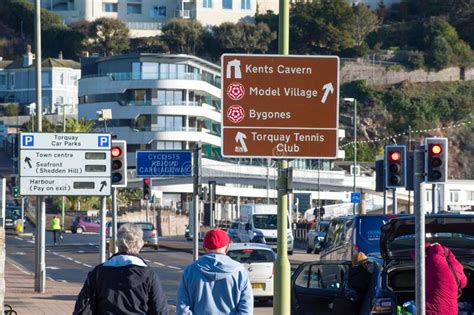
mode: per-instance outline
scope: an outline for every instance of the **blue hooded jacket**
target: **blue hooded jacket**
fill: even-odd
[[[253,295],[251,286],[247,272],[243,266],[226,255],[212,253],[203,256],[185,269],[177,293],[177,307],[176,311],[177,315],[187,315],[196,314],[200,315],[213,314],[253,314]]]

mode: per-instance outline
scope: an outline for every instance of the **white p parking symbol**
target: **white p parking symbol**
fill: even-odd
[[[101,147],[109,147],[109,137],[107,136],[98,136],[98,146]]]

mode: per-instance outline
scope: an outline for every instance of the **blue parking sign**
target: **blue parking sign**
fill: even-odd
[[[98,136],[98,147],[105,147],[105,148],[109,147],[109,141],[110,137],[108,136]]]
[[[360,203],[361,195],[359,192],[352,192],[351,195],[351,203],[359,204]]]
[[[34,136],[32,135],[23,135],[22,138],[22,142],[23,146],[27,147],[31,147],[34,146]]]

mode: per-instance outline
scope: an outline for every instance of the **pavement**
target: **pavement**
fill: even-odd
[[[7,258],[5,265],[5,274],[6,290],[5,303],[11,306],[19,315],[39,314],[72,314],[76,298],[82,286],[80,283],[64,283],[47,279],[45,293],[39,294],[34,292],[34,275],[24,270],[23,268]]]

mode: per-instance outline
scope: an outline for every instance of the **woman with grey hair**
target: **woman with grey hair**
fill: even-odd
[[[141,314],[160,315],[168,314],[167,300],[157,275],[146,263],[142,258],[138,256],[143,244],[143,231],[134,224],[128,223],[121,226],[117,233],[117,241],[118,253],[114,255],[105,262],[97,266],[89,273],[75,304],[74,314],[98,314],[102,315],[131,314]]]

